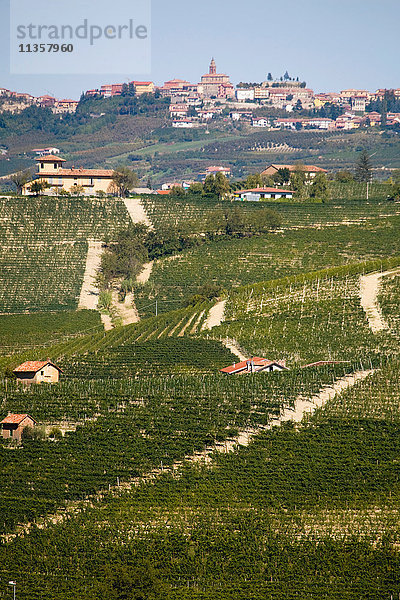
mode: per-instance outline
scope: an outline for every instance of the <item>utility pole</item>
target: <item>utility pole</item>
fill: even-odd
[[[156,300],[155,303],[155,315],[157,318],[158,314],[158,300]]]
[[[13,600],[16,600],[16,582],[14,581],[9,581],[9,585],[13,587]]]

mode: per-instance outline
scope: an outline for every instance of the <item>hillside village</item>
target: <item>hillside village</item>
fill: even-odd
[[[299,130],[303,129],[338,130],[353,130],[361,127],[390,126],[400,125],[400,89],[380,89],[373,91],[354,89],[320,93],[306,87],[306,83],[290,76],[287,72],[277,80],[269,73],[264,82],[232,84],[228,75],[217,72],[216,61],[212,59],[208,71],[196,85],[181,79],[172,79],[159,86],[151,81],[132,81],[128,83],[105,84],[96,89],[84,91],[82,98],[106,98],[130,96],[154,95],[169,99],[169,114],[171,126],[177,128],[206,128],[211,121],[230,120],[243,123],[255,128]],[[35,97],[29,94],[0,88],[0,112],[17,113],[29,106],[47,108],[60,117],[76,112],[79,100],[60,99],[47,95]],[[259,116],[260,110],[268,114],[268,108],[286,112],[287,116]],[[305,111],[311,112],[305,116],[301,115]]]

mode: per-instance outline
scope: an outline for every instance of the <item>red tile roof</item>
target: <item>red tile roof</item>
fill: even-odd
[[[45,155],[45,156],[37,158],[34,160],[41,162],[45,162],[49,161],[53,162],[55,161],[62,162],[66,162],[65,159],[63,159],[57,156],[53,155]]]
[[[24,419],[28,417],[32,419],[35,423],[36,422],[34,419],[27,414],[9,414],[8,416],[3,419],[0,423],[1,424],[17,424],[21,423]]]
[[[276,365],[286,370],[287,368],[282,362],[278,361],[273,361],[259,357],[254,357],[244,361],[242,361],[233,365],[220,369],[220,372],[228,374],[231,374],[247,370],[249,363],[252,363],[255,369],[255,371],[259,370],[264,369],[272,365]]]
[[[71,169],[60,169],[54,173],[54,176],[79,176],[100,177],[102,176],[107,177],[112,177],[114,170],[98,169],[69,168]]]
[[[27,361],[23,363],[14,369],[13,373],[28,372],[33,372],[35,373],[41,369],[45,366],[49,364],[51,365],[61,372],[61,369],[55,365],[55,364],[48,360],[44,361]]]
[[[273,167],[278,170],[287,168],[290,172],[298,170],[296,169],[301,169],[302,171],[311,172],[326,172],[326,170],[322,168],[316,166],[310,165],[293,165],[283,164],[285,165],[277,164],[271,164],[268,168]]]

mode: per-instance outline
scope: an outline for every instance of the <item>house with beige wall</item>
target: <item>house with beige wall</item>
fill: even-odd
[[[38,172],[35,180],[44,181],[48,186],[47,191],[56,194],[63,190],[73,194],[76,187],[84,187],[84,195],[96,195],[97,192],[113,193],[113,170],[99,169],[88,169],[72,167],[70,168],[64,168],[65,159],[59,157],[54,155],[46,155],[36,159],[38,166]],[[22,195],[31,195],[30,188],[32,182],[28,182],[23,188]]]
[[[59,380],[59,376],[62,371],[60,368],[47,359],[46,361],[27,361],[15,368],[13,372],[16,377],[17,381],[25,385],[45,383],[57,383]]]

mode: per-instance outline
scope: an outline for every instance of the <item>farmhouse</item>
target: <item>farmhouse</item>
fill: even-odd
[[[113,189],[113,183],[112,178],[113,174],[113,170],[95,169],[85,169],[72,167],[68,169],[63,167],[64,159],[54,155],[48,155],[36,158],[38,164],[38,170],[37,179],[46,183],[53,192],[58,193],[61,189],[74,194],[74,188],[83,186],[85,195],[94,195],[98,192],[112,193]],[[30,195],[30,182],[24,185],[22,192],[23,195]]]
[[[28,361],[23,363],[14,369],[13,373],[14,373],[18,381],[25,385],[29,385],[33,383],[55,383],[59,381],[59,374],[62,373],[61,369],[50,361],[46,360],[47,361]]]
[[[249,359],[221,369],[220,372],[227,375],[255,373],[260,372],[267,372],[288,370],[284,361],[273,361],[259,357],[254,357]]]
[[[326,170],[317,166],[311,165],[291,165],[283,164],[285,165],[277,164],[271,164],[260,174],[263,176],[272,176],[279,170],[284,169],[288,169],[291,174],[299,170],[304,171],[306,179],[311,180],[319,173],[326,173]]]
[[[21,440],[22,431],[26,427],[34,427],[36,423],[34,419],[27,414],[13,414],[9,413],[7,417],[0,422],[1,428],[2,437],[5,439],[15,439],[19,441]]]
[[[261,188],[256,188],[243,190],[239,190],[234,192],[234,198],[239,200],[246,201],[260,201],[268,199],[277,199],[281,198],[292,199],[294,194],[294,190],[288,190],[280,188],[267,187]]]

